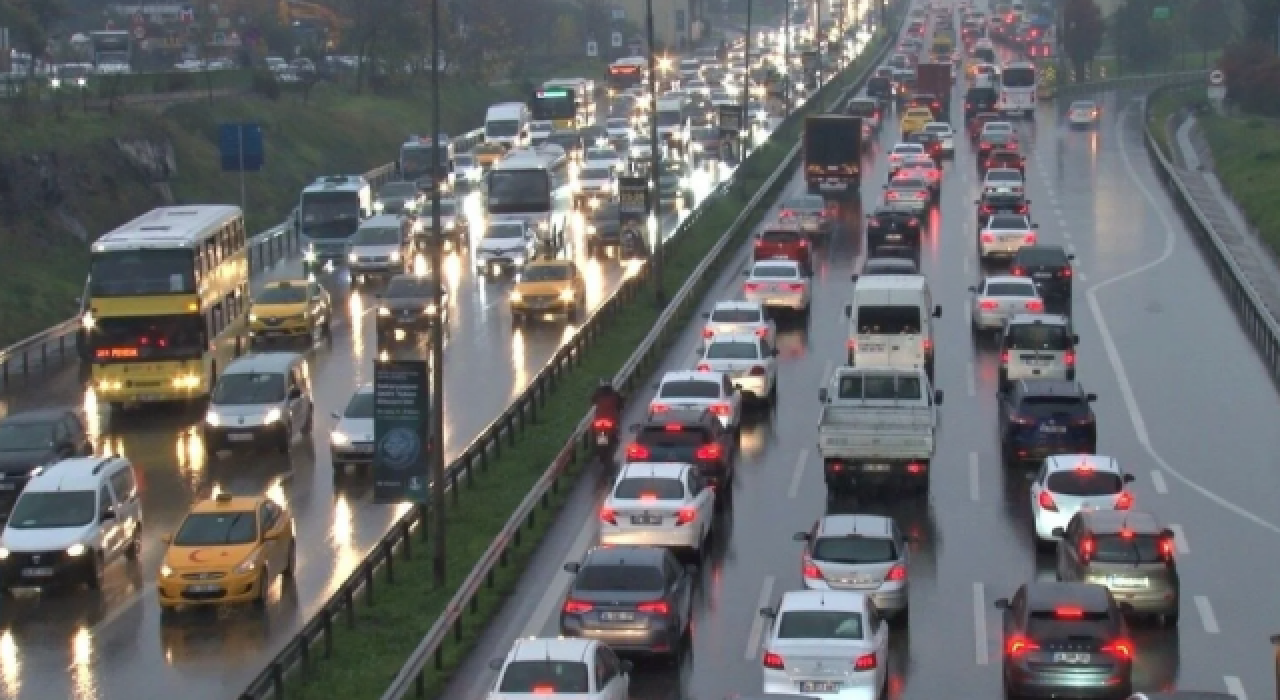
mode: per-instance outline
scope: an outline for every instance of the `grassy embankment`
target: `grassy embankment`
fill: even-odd
[[[448,575],[445,587],[432,587],[431,561],[423,545],[416,546],[414,558],[396,563],[396,584],[380,584],[375,606],[358,605],[356,628],[352,629],[338,621],[332,659],[314,662],[308,678],[291,677],[286,695],[297,700],[324,700],[337,697],[353,700],[380,697],[403,663],[435,621],[476,562],[564,444],[587,409],[586,398],[600,376],[613,376],[651,329],[659,314],[647,298],[628,305],[610,324],[602,339],[586,354],[583,363],[567,374],[540,414],[537,429],[527,431],[483,474],[477,475],[475,487],[461,491],[461,504],[448,508]],[[666,289],[677,290],[798,140],[801,120],[788,123],[742,167],[741,185],[712,205],[667,258],[664,278]],[[512,548],[509,567],[497,569],[494,588],[479,598],[478,613],[464,618],[461,643],[445,645],[443,671],[429,674],[428,696],[438,695],[519,579],[525,565],[569,491],[563,488],[553,501],[550,515],[541,514],[521,547]],[[861,69],[857,66],[839,79],[843,85]],[[830,99],[836,91],[824,93],[822,102]],[[875,55],[874,45],[864,55]]]
[[[12,161],[26,155],[56,153],[60,163],[74,163],[74,177],[60,177],[66,196],[60,210],[81,223],[92,238],[162,203],[161,196],[127,165],[112,139],[166,140],[173,145],[177,170],[170,184],[176,200],[183,203],[240,203],[239,175],[221,172],[218,157],[218,124],[254,120],[265,128],[266,167],[259,173],[246,174],[246,209],[250,231],[259,231],[278,223],[295,204],[302,185],[322,174],[361,173],[393,160],[409,133],[431,133],[431,104],[425,92],[401,98],[355,96],[337,88],[319,84],[306,102],[291,94],[274,101],[248,96],[177,104],[164,111],[121,109],[116,115],[68,108],[60,120],[46,114],[23,121],[9,120],[0,132],[0,161]],[[87,263],[87,245],[68,234],[51,207],[28,206],[0,226],[0,348],[66,319],[74,313],[73,300],[81,294]],[[499,86],[448,84],[442,88],[441,117],[445,133],[459,134],[480,126],[487,106],[498,101],[523,98],[521,81]],[[529,71],[529,80],[539,81],[558,75],[600,75],[601,65],[576,61],[550,69]]]

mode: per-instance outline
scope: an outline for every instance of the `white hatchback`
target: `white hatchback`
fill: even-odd
[[[1064,529],[1077,512],[1090,510],[1110,510],[1127,511],[1133,508],[1134,498],[1126,485],[1134,481],[1133,475],[1123,472],[1116,459],[1108,456],[1080,454],[1053,455],[1045,459],[1030,488],[1030,504],[1033,517],[1035,535],[1038,541],[1046,543],[1057,541],[1053,530],[1060,528]]]
[[[637,546],[687,549],[701,555],[714,526],[715,510],[715,491],[700,476],[696,467],[685,463],[639,462],[625,464],[620,468],[613,489],[600,510],[600,544],[607,546]]]
[[[776,401],[777,363],[777,351],[766,340],[750,333],[719,334],[711,338],[697,367],[698,371],[720,372],[726,374],[734,385],[748,397],[755,400],[764,400],[771,404]]]

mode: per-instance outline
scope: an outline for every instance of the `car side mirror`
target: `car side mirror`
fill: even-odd
[[[933,312],[932,316],[935,318],[940,318],[942,314],[942,308],[940,305],[936,305]]]
[[[994,603],[994,608],[1002,610],[1009,610],[1011,606],[1009,599],[1005,598],[999,598]]]
[[[1176,539],[1176,533],[1172,529],[1168,528],[1163,528],[1161,531],[1161,536],[1165,538],[1172,539]]]
[[[709,320],[711,316],[711,312],[705,312],[701,314],[701,316],[704,320]]]
[[[112,509],[105,509],[101,514],[100,518],[100,522],[103,523],[114,521],[117,519],[117,513]]]
[[[296,400],[302,398],[302,391],[300,387],[294,387],[289,390],[288,398],[292,400]]]
[[[768,607],[764,607],[759,609],[760,616],[765,618],[772,619],[776,618],[777,614],[776,610],[772,608]]]
[[[852,314],[852,304],[847,304],[844,309],[846,318],[850,318],[851,320]]]
[[[1027,205],[1028,205],[1032,204],[1032,200],[1028,199],[1027,199],[1023,202]]]
[[[563,569],[565,571],[572,574],[577,574],[581,569],[580,563],[576,562],[569,562],[564,564]]]
[[[944,391],[940,389],[934,391],[934,401],[935,405],[942,405],[944,401]]]
[[[1072,338],[1073,342],[1073,344],[1078,344],[1080,343],[1080,339],[1079,335],[1073,334]]]
[[[780,353],[777,349],[771,349],[770,352],[770,356],[775,358],[779,357]]]
[[[978,290],[976,286],[970,286],[967,288],[970,293],[978,293]]]
[[[820,388],[819,393],[819,399],[821,403],[827,403],[829,400],[829,390],[826,388]]]
[[[1030,225],[1032,229],[1039,229],[1039,227],[1040,227],[1038,223],[1034,223]]]
[[[634,669],[634,662],[630,660],[620,660],[619,666],[623,674],[627,674],[631,673]]]
[[[488,665],[491,670],[498,671],[502,670],[504,663],[504,659],[491,659]]]
[[[330,413],[331,418],[332,418],[336,420],[340,420],[341,418],[341,414],[335,411]]]
[[[883,190],[887,190],[889,189],[889,185],[887,184],[881,186]]]
[[[1052,537],[1061,538],[1065,537],[1065,532],[1064,528],[1060,527],[1054,527],[1051,532]]]
[[[1068,253],[1066,257],[1067,257],[1068,260],[1074,261],[1076,258],[1075,254],[1072,253]]]
[[[1133,483],[1136,477],[1132,473],[1127,473],[1123,475],[1123,481],[1126,483]]]
[[[172,543],[173,535],[166,533],[161,536],[161,542],[167,545]]]
[[[1096,402],[1098,398],[1097,394],[1093,393],[1086,394],[1086,401],[1091,403]]]
[[[807,542],[811,540],[811,534],[808,532],[798,532],[793,535],[793,540],[799,542]]]

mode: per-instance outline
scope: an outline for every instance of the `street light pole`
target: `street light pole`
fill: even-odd
[[[431,278],[434,284],[433,301],[436,311],[433,333],[431,337],[431,358],[432,394],[430,447],[432,493],[431,500],[434,540],[433,579],[437,587],[444,586],[446,578],[446,535],[443,430],[444,399],[443,382],[443,351],[444,325],[442,257],[443,250],[440,191],[441,179],[440,54],[439,25],[440,21],[439,0],[432,0],[432,110],[433,145]]]
[[[784,77],[784,116],[790,117],[792,103],[791,94],[792,68],[791,61],[791,46],[792,42],[791,29],[791,17],[792,11],[791,0],[783,0],[784,4],[784,67],[783,71]]]
[[[751,79],[751,67],[750,58],[752,42],[752,20],[753,0],[747,0],[747,5],[744,47],[744,79],[741,102],[740,149],[739,165],[745,162],[751,131],[752,120],[748,114],[748,109]]]
[[[653,0],[646,0],[646,29],[649,48],[649,90],[651,103],[649,113],[649,136],[651,153],[647,192],[646,230],[651,220],[654,227],[653,242],[651,246],[653,264],[652,268],[655,304],[661,309],[666,303],[663,279],[663,233],[658,209],[660,192],[659,183],[661,159],[658,126],[656,64],[656,43],[653,7]]]

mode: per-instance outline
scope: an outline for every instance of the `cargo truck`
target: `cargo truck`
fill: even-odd
[[[950,98],[952,90],[952,67],[950,63],[922,63],[917,66],[917,76],[916,94],[926,94],[931,95],[941,101],[940,120],[950,122]]]
[[[823,114],[808,117],[805,122],[804,147],[805,179],[810,193],[836,199],[853,199],[859,195],[863,129],[861,117],[836,114]]]

